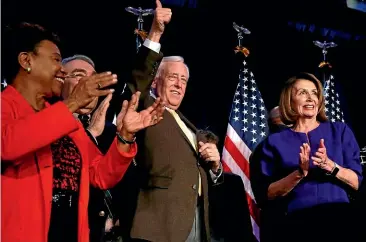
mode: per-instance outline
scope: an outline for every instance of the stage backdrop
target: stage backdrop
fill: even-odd
[[[329,40],[337,43],[339,47],[329,50],[328,58],[333,67],[335,76],[342,88],[344,109],[347,120],[352,127],[361,146],[366,146],[365,117],[365,89],[364,58],[366,54],[364,37],[366,30],[363,25],[366,21],[364,13],[348,9],[344,6],[345,1],[326,1],[320,6],[315,0],[299,1],[295,4],[290,1],[257,1],[253,4],[247,1],[196,1],[193,5],[182,7],[172,4],[173,12],[172,21],[167,27],[161,43],[164,55],[182,55],[190,68],[191,77],[189,81],[186,97],[181,109],[198,127],[211,129],[221,137],[221,146],[225,135],[232,101],[238,79],[238,62],[233,50],[237,43],[236,33],[232,27],[233,21],[248,28],[253,33],[243,39],[243,43],[250,51],[249,61],[267,109],[277,106],[280,89],[287,78],[298,71],[318,72],[318,65],[322,59],[321,50],[313,45],[312,40]],[[148,8],[154,8],[154,1],[73,1],[68,0],[56,5],[49,2],[33,1],[5,0],[2,7],[3,24],[21,20],[37,22],[58,32],[64,42],[63,57],[78,53],[87,55],[95,60],[98,71],[110,70],[118,74],[121,86],[131,67],[131,60],[135,55],[135,41],[134,30],[137,26],[136,17],[123,9],[128,6]],[[145,17],[145,29],[149,29],[152,17]],[[2,68],[6,68],[6,60],[2,60]]]

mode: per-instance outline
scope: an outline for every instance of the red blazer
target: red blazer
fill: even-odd
[[[107,189],[112,187],[120,181],[137,151],[137,144],[131,146],[130,152],[120,152],[117,148],[116,138],[113,142],[107,154],[103,156],[98,149],[87,136],[80,122],[76,120],[64,103],[59,102],[37,113],[32,108],[19,92],[10,85],[1,93],[1,161],[2,168],[1,179],[1,229],[3,242],[47,242],[51,210],[53,175],[53,164],[50,143],[64,136],[68,135],[75,143],[81,153],[82,165],[79,193],[78,228],[78,242],[89,242],[88,214],[87,210],[89,195],[89,183],[101,189]]]

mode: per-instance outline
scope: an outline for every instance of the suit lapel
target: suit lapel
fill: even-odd
[[[183,115],[180,111],[176,110],[178,111],[176,111],[179,116],[182,120],[187,126],[188,128],[192,130],[195,135],[197,132],[197,128],[184,116]]]
[[[189,139],[184,132],[180,127],[179,125],[172,114],[168,111],[165,111],[166,115],[169,115],[170,119],[171,117],[171,122],[173,122],[175,126],[179,131],[180,133],[188,144],[189,146],[196,155],[197,153],[196,149],[192,146],[192,145]],[[181,117],[181,116],[180,112],[178,115]],[[192,128],[191,127],[187,125],[188,128]],[[186,121],[182,119],[183,123],[184,122]]]
[[[182,130],[172,114],[168,111],[166,110],[163,115],[165,120],[167,116],[170,118],[170,122],[173,122],[176,127],[184,138],[194,153],[197,154],[197,152],[195,148],[192,145],[189,139],[185,134],[183,130]],[[197,128],[186,118],[183,115],[180,111],[176,110],[176,112],[182,120],[187,126],[188,128],[192,130],[195,135],[197,131]],[[144,107],[148,106],[147,107],[153,104],[154,100],[155,99],[150,96],[150,97],[145,99]],[[168,118],[167,122],[169,120]]]

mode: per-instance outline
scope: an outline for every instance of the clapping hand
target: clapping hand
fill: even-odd
[[[312,156],[313,164],[328,172],[331,172],[333,169],[335,165],[333,161],[328,158],[326,148],[324,143],[324,139],[321,139],[320,142],[319,147],[316,153],[315,152],[315,156]]]
[[[127,140],[132,140],[135,133],[143,129],[156,124],[164,118],[162,116],[165,109],[164,103],[158,97],[155,101],[151,106],[139,112],[136,111],[138,106],[138,101],[142,92],[137,92],[133,94],[130,101],[124,100],[121,111],[117,117],[117,131],[121,136]]]
[[[106,114],[112,98],[112,94],[108,94],[106,97],[95,111],[91,118],[90,124],[88,127],[89,132],[90,132],[95,138],[99,136],[103,133],[105,126]]]
[[[299,164],[300,168],[300,172],[306,177],[308,173],[309,169],[309,162],[310,152],[311,150],[309,144],[305,143],[301,146],[300,147],[300,154],[299,152],[300,158]]]
[[[113,74],[110,72],[106,72],[98,74],[81,78],[69,96],[64,102],[69,108],[72,114],[81,108],[85,107],[94,100],[96,97],[105,96],[114,92],[114,89],[105,89],[105,88],[117,83],[117,75]]]

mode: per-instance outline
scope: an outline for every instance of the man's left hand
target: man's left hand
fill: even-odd
[[[101,135],[105,127],[106,114],[112,98],[112,94],[108,94],[96,110],[92,116],[91,119],[90,123],[87,129],[89,130],[89,131],[95,138]]]
[[[217,148],[216,144],[210,143],[204,143],[201,141],[200,140],[199,145],[200,146],[199,151],[201,156],[204,161],[212,163],[212,167],[211,169],[215,172],[217,172],[220,166],[220,154]]]

